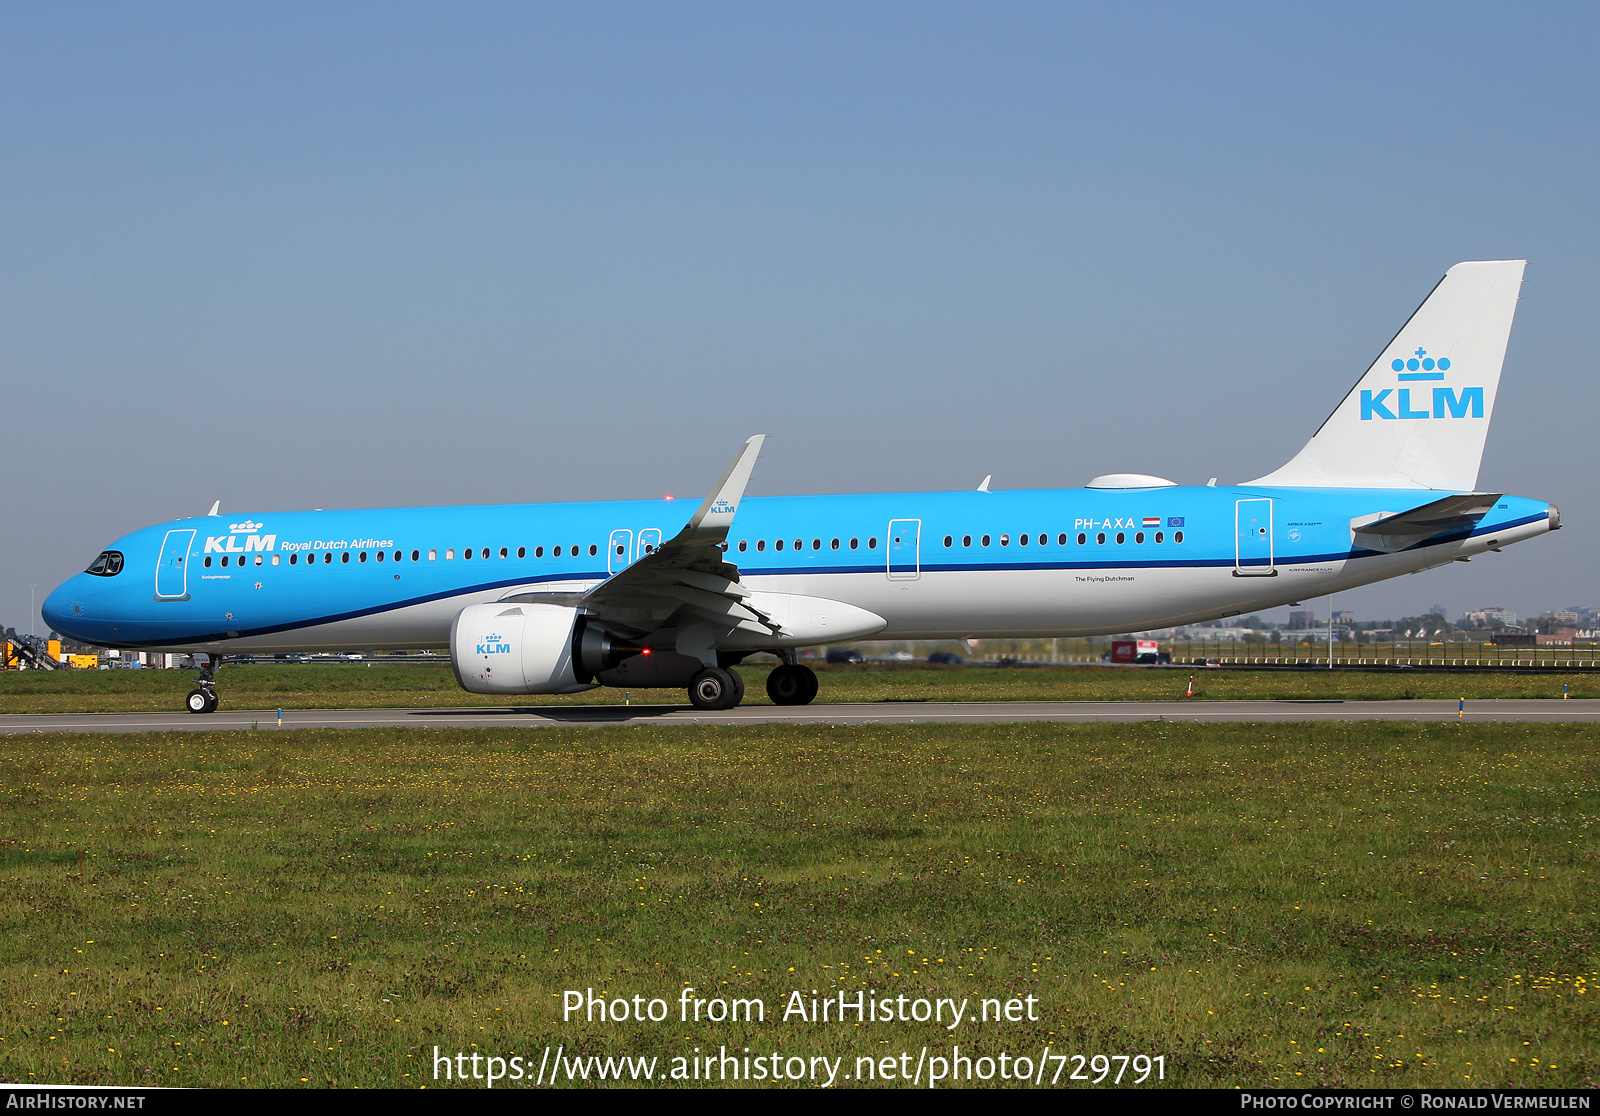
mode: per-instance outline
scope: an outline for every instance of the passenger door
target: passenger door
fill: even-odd
[[[196,529],[174,529],[168,531],[164,539],[158,562],[155,596],[157,600],[188,600],[186,581],[188,557],[196,533]]]
[[[1272,529],[1272,500],[1268,498],[1239,499],[1236,503],[1236,565],[1233,576],[1275,576]]]

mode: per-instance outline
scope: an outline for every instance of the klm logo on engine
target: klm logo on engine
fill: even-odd
[[[476,653],[484,655],[503,653],[509,654],[511,650],[511,644],[499,641],[503,638],[496,634],[492,634],[485,637],[484,642],[476,644]]]
[[[1467,387],[1456,390],[1443,385],[1429,389],[1404,387],[1360,391],[1361,421],[1407,419],[1483,418],[1485,409],[1484,387]],[[1427,350],[1419,347],[1409,359],[1393,359],[1391,366],[1401,382],[1442,381],[1452,364],[1447,356],[1436,359],[1426,354]]]

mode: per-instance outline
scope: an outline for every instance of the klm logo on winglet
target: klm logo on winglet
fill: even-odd
[[[1431,408],[1423,393],[1429,390],[1402,387],[1360,391],[1361,421],[1403,419],[1484,418],[1484,389],[1480,387],[1464,387],[1458,392],[1448,387],[1432,388]],[[1449,358],[1441,357],[1436,360],[1419,347],[1410,359],[1393,359],[1391,366],[1401,381],[1442,381],[1451,365]],[[1413,390],[1417,392],[1420,408],[1413,405]]]
[[[499,642],[502,638],[496,633],[485,637],[485,641],[476,645],[476,653],[486,655],[500,653],[510,653],[511,647],[509,643]]]

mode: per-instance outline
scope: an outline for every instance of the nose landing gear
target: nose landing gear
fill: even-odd
[[[207,714],[215,712],[219,705],[219,700],[215,690],[215,680],[214,669],[216,661],[215,656],[207,656],[206,662],[200,668],[200,673],[196,679],[196,688],[190,691],[185,700],[185,707],[190,714]]]

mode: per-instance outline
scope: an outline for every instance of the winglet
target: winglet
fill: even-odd
[[[208,511],[207,516],[218,516],[220,508],[220,499],[214,502],[210,510]]]
[[[727,535],[765,439],[765,434],[749,437],[740,453],[679,535],[678,539],[685,542],[721,543]]]
[[[990,490],[990,484],[992,479],[992,475],[986,475],[977,487],[977,491],[988,493]]]

